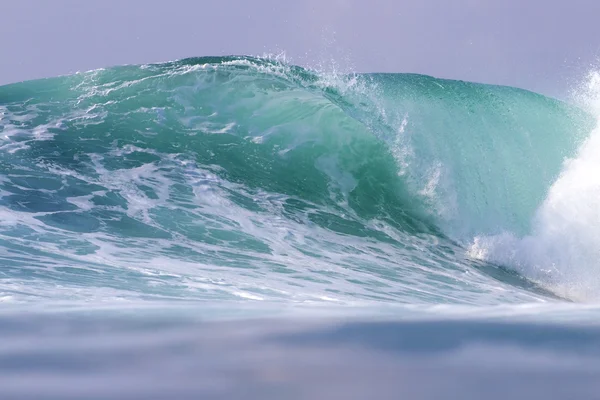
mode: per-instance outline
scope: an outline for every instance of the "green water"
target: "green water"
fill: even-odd
[[[470,257],[468,249],[474,238],[509,232],[519,237],[531,233],[533,217],[563,169],[565,158],[574,157],[594,127],[594,118],[575,106],[519,89],[445,80],[413,74],[377,74],[341,75],[319,73],[270,60],[242,57],[211,57],[152,65],[119,67],[0,87],[0,262],[3,266],[2,296],[17,302],[56,301],[78,302],[93,299],[97,302],[175,300],[317,302],[340,304],[417,303],[497,304],[552,299],[542,283],[525,279],[507,265],[490,264]]]

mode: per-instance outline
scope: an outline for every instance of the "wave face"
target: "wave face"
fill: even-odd
[[[271,60],[243,57],[189,59],[165,64],[120,67],[0,87],[0,252],[2,271],[0,294],[5,301],[24,303],[127,303],[183,300],[344,304],[429,303],[488,304],[548,301],[560,274],[541,274],[563,257],[556,254],[530,260],[514,254],[514,248],[527,248],[528,236],[550,231],[554,198],[569,204],[575,192],[561,184],[578,165],[563,166],[566,158],[576,157],[596,124],[593,117],[579,108],[520,89],[437,79],[413,74],[362,74],[347,76],[318,73]],[[551,248],[563,256],[573,247],[555,240]]]

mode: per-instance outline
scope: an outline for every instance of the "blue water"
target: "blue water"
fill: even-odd
[[[600,136],[596,132],[595,81],[566,103],[520,89],[447,80],[412,74],[325,74],[272,60],[246,57],[206,57],[161,64],[118,67],[0,87],[0,337],[0,392],[11,398],[240,398],[367,398],[441,398],[450,391],[462,398],[505,398],[523,393],[550,398],[594,398],[598,369],[597,311],[600,214],[596,200],[600,194]]]

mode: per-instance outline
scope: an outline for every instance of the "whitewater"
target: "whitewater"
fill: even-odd
[[[451,393],[460,398],[527,396],[596,398],[599,377],[600,199],[600,79],[594,74],[565,102],[521,89],[408,74],[346,74],[318,72],[266,57],[204,57],[159,64],[115,67],[60,77],[0,86],[0,395],[10,399],[265,398],[441,398]]]

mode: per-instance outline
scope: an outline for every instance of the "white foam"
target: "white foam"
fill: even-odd
[[[532,233],[528,236],[521,238],[507,232],[496,236],[475,238],[469,251],[470,256],[513,266],[526,275],[547,285],[561,295],[577,300],[591,301],[600,300],[600,73],[595,72],[590,75],[587,87],[577,93],[578,100],[582,101],[585,107],[599,117],[599,124],[581,148],[575,158],[566,161],[562,173],[550,188],[546,198],[537,211],[532,223]]]

